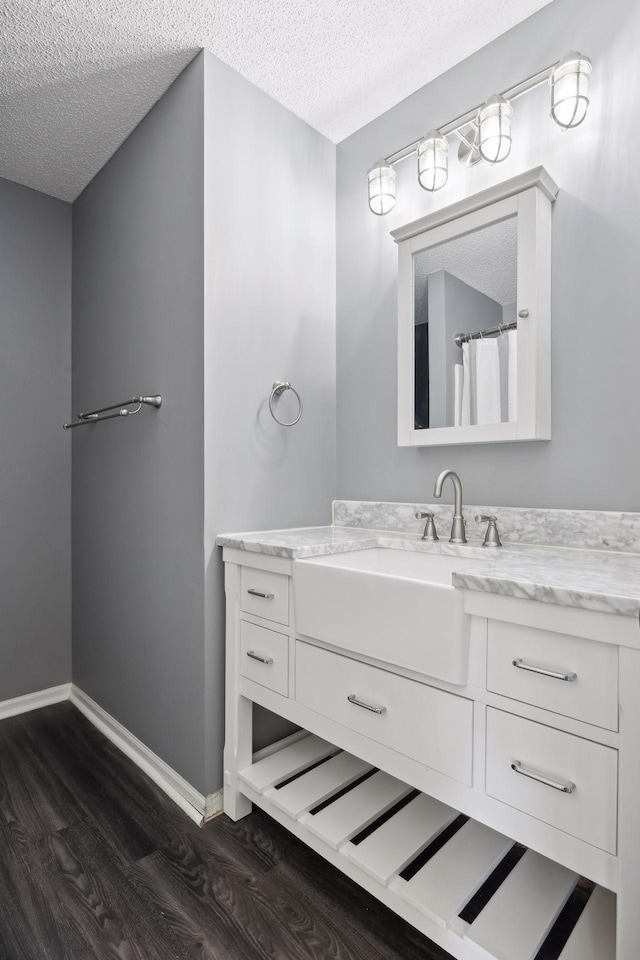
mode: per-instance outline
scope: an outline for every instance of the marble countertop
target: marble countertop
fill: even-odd
[[[477,568],[465,566],[464,572],[452,573],[454,587],[640,618],[640,555],[591,550],[511,544],[492,550],[482,548],[480,539],[460,547],[446,542],[426,543],[416,534],[334,526],[304,528],[220,535],[216,540],[219,546],[290,559],[296,559],[377,547],[432,552],[477,559]]]

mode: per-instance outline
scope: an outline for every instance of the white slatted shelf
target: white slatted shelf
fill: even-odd
[[[314,735],[310,735],[249,766],[239,774],[251,798],[339,867],[461,960],[533,960],[578,881],[576,874],[528,849],[471,925],[458,915],[512,847],[514,841],[475,821],[467,820],[407,882],[398,875],[410,863],[458,817],[458,811],[424,794],[416,795],[356,845],[351,840],[408,795],[413,788],[379,770],[334,800],[329,799],[375,768]],[[604,888],[595,887],[558,960],[615,960],[616,897]],[[316,815],[309,810],[328,801]]]
[[[338,849],[342,843],[351,838],[367,826],[410,792],[409,786],[381,771],[377,771],[375,774],[315,815],[309,813],[303,820],[308,829],[334,849]]]
[[[315,763],[339,752],[338,748],[326,741],[312,734],[272,754],[244,769],[238,775],[240,780],[260,793],[296,774]]]
[[[352,783],[362,775],[373,769],[370,764],[345,752],[340,752],[328,760],[279,789],[274,788],[265,793],[266,797],[276,806],[295,819],[306,813],[313,807],[321,803],[330,796]]]
[[[340,849],[353,862],[385,886],[458,816],[458,812],[444,804],[424,794],[419,794],[359,844],[348,842]]]
[[[467,929],[465,936],[479,951],[481,956],[495,960],[533,960],[579,879],[577,875],[566,868],[528,849],[522,858],[504,881],[473,923]]]
[[[612,892],[600,887],[595,887],[558,960],[614,960],[616,943],[615,929],[616,925],[616,897]]]
[[[408,882],[399,878],[391,885],[405,900],[442,927],[447,928],[457,921],[458,915],[514,844],[512,840],[473,820],[469,820]]]

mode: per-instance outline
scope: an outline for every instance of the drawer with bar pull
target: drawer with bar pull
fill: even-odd
[[[618,651],[616,646],[573,636],[490,619],[488,625],[487,670],[487,690],[610,730],[618,730]]]
[[[289,624],[289,576],[264,570],[245,567],[242,569],[241,586],[241,611],[285,625]]]
[[[440,690],[298,640],[296,646],[296,700],[301,704],[349,728],[422,763],[462,783],[471,785],[472,765],[473,705],[467,698]]]
[[[486,738],[486,790],[487,794],[561,830],[612,854],[616,853],[617,799],[617,750],[493,708],[488,708]]]
[[[284,696],[288,696],[288,636],[247,621],[241,621],[240,627],[241,639],[241,675]]]

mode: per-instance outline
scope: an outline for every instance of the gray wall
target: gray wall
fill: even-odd
[[[60,428],[70,412],[71,289],[71,205],[5,180],[0,180],[0,389],[2,465],[0,469],[0,514],[2,518],[0,549],[0,701],[71,681],[71,547],[70,538],[71,462],[70,437]]]
[[[207,661],[209,782],[214,790],[221,784],[223,638],[224,634],[221,553],[212,542],[219,532],[328,523],[335,486],[335,146],[213,56],[205,52],[205,276],[205,551],[207,570]],[[268,397],[275,379],[291,381],[304,399],[304,417],[290,430],[276,425],[268,411]],[[285,730],[274,725],[263,711],[256,710],[255,741],[257,747]],[[290,393],[277,405],[281,416],[290,420],[293,410]]]
[[[337,200],[337,301],[338,497],[391,500],[429,500],[436,475],[446,466],[460,472],[468,502],[625,510],[640,510],[637,476],[640,459],[636,434],[640,413],[637,366],[640,344],[637,306],[640,301],[640,273],[636,264],[640,240],[638,157],[640,130],[634,115],[634,92],[640,87],[640,8],[634,0],[614,0],[605,6],[576,0],[557,0],[338,145]],[[396,447],[396,249],[389,230],[539,164],[546,166],[561,188],[553,210],[552,441],[545,442],[420,449]],[[370,214],[366,200],[366,172],[372,162],[415,138],[423,130],[464,112],[481,97],[503,89],[575,48],[593,58],[592,103],[584,126],[564,134],[550,119],[546,86],[514,104],[514,149],[505,163],[465,170],[452,158],[449,185],[431,197],[418,186],[413,163],[398,166],[398,205],[390,215],[381,219]]]
[[[74,204],[73,357],[73,405],[75,413],[128,398],[140,392],[163,394],[162,410],[146,408],[136,416],[73,431],[73,472],[74,682],[197,788],[204,790],[204,713],[203,418],[203,56],[199,56],[183,73]]]
[[[74,431],[74,681],[198,789],[208,794],[222,786],[224,674],[224,602],[221,552],[213,543],[218,532],[328,522],[335,480],[335,147],[209,53],[195,59],[82,195],[74,206],[74,409],[87,409],[143,391],[163,393],[163,409]],[[306,405],[302,422],[290,432],[272,422],[266,403],[274,378],[292,380]],[[287,729],[257,710],[257,747]]]

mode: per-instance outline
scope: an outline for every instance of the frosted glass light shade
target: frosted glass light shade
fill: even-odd
[[[396,201],[396,174],[392,166],[381,159],[368,172],[368,185],[369,207],[374,214],[381,216],[386,214],[392,210]]]
[[[477,115],[478,137],[478,149],[483,159],[492,164],[505,160],[510,152],[512,140],[511,129],[512,105],[500,95],[494,95],[487,100],[479,110]]]
[[[448,178],[448,139],[436,130],[431,130],[426,135],[417,148],[418,174],[418,179],[421,186],[428,191],[436,191],[445,186]]]
[[[587,95],[588,83],[591,72],[591,61],[577,52],[573,51],[564,56],[553,69],[549,77],[549,83],[551,90],[551,116],[558,125],[564,128],[572,128],[582,123],[586,115],[589,104],[589,99]]]

